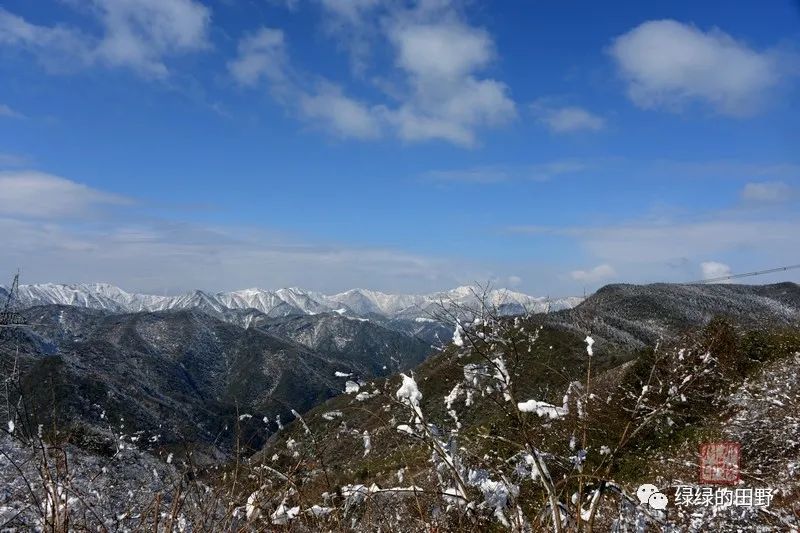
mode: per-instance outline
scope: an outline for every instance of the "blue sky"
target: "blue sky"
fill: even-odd
[[[800,262],[800,91],[800,8],[796,2],[615,2],[598,11],[596,3],[355,0],[113,0],[5,1],[0,10],[0,230],[5,235],[0,271],[22,268],[26,282],[111,282],[130,290],[173,293],[197,287],[209,289],[296,286],[331,292],[358,286],[388,291],[421,292],[486,281],[536,294],[572,295],[611,282],[685,281]],[[757,280],[800,279],[790,274]]]

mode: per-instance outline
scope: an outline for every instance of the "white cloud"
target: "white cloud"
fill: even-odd
[[[385,121],[381,107],[371,107],[344,94],[338,85],[323,81],[312,87],[305,87],[299,80],[303,77],[296,74],[290,64],[284,34],[280,29],[262,28],[240,40],[237,57],[228,63],[229,70],[235,81],[241,85],[253,87],[266,80],[273,96],[280,102],[293,108],[300,116],[340,137],[363,139],[374,139],[381,135]]]
[[[342,137],[362,139],[373,139],[381,136],[381,126],[380,111],[369,107],[358,101],[345,96],[339,87],[329,84],[325,84],[314,94],[301,95],[299,104],[301,112],[305,117],[319,122],[327,129]]]
[[[520,226],[508,228],[512,233],[536,235],[558,235],[575,239],[594,257],[602,261],[613,261],[617,266],[624,265],[664,264],[684,260],[697,260],[710,254],[720,254],[726,252],[745,252],[749,254],[759,253],[763,256],[782,257],[790,250],[800,249],[800,232],[796,231],[800,221],[793,217],[777,216],[773,218],[754,220],[727,218],[689,222],[676,220],[644,221],[624,225],[573,227]]]
[[[707,261],[700,264],[702,275],[704,280],[708,280],[722,277],[731,276],[731,268],[726,264],[713,261]]]
[[[715,261],[709,261],[708,257],[723,258],[735,262],[742,271],[753,271],[797,263],[796,250],[800,249],[800,216],[787,210],[757,211],[740,209],[708,213],[703,219],[687,220],[685,214],[679,218],[663,217],[657,220],[647,219],[632,221],[626,224],[589,226],[525,226],[508,228],[509,232],[533,237],[545,247],[556,237],[562,237],[566,246],[587,256],[596,264],[612,264],[617,274],[614,278],[633,283],[676,282],[690,282],[699,278],[703,268],[710,272]],[[797,276],[789,272],[766,276],[746,282],[760,283],[796,280]],[[577,277],[589,276],[591,270],[578,271]],[[715,267],[714,273],[727,274],[722,267]],[[706,277],[717,277],[707,273]],[[701,263],[708,263],[704,268]]]
[[[567,159],[534,165],[529,169],[529,178],[538,181],[548,181],[556,177],[563,175],[578,173],[587,169],[587,163],[578,160]]]
[[[336,0],[321,0],[321,4],[332,16],[350,24],[357,26],[362,23],[362,19],[366,12],[378,6],[382,0],[350,0],[346,1]]]
[[[372,41],[380,35],[380,29],[378,24],[374,23],[374,18],[368,21],[368,17],[385,1],[379,0],[351,0],[347,1],[335,0],[321,0],[321,5],[325,11],[324,29],[328,35],[336,40],[338,47],[345,50],[349,54],[352,71],[358,76],[364,76],[368,68],[369,61],[374,51]]]
[[[274,96],[279,85],[277,99],[297,110],[299,115],[326,128],[341,137],[372,139],[391,134],[408,141],[444,140],[464,147],[477,144],[479,130],[504,124],[516,117],[516,107],[504,83],[478,74],[497,58],[493,42],[486,30],[469,26],[447,0],[422,1],[413,9],[400,8],[398,4],[367,0],[354,2],[323,1],[322,6],[330,13],[338,35],[345,39],[355,62],[362,63],[369,54],[363,54],[365,42],[378,46],[378,39],[385,39],[395,57],[393,76],[397,81],[375,83],[383,93],[381,99],[368,102],[349,95],[342,85],[301,72],[289,63],[283,42],[255,47],[253,35],[245,36],[240,43],[238,57],[228,65],[234,79],[241,84],[254,85],[270,68],[281,77],[264,75]]]
[[[60,26],[49,27],[32,24],[0,7],[0,44],[18,48],[30,52],[48,69],[54,71],[63,71],[90,65],[93,61],[92,52],[92,39],[75,28]]]
[[[126,198],[60,177],[36,171],[0,172],[0,232],[3,236],[3,252],[0,256],[0,272],[7,272],[19,267],[25,272],[26,282],[81,282],[108,281],[131,289],[160,293],[165,290],[173,293],[198,288],[225,290],[253,286],[272,288],[295,286],[331,292],[360,287],[402,292],[428,292],[456,286],[471,280],[490,279],[490,273],[474,265],[387,248],[339,244],[321,244],[251,226],[225,226],[142,217],[136,207],[147,207]]]
[[[389,249],[342,246],[321,246],[293,241],[245,228],[206,227],[183,224],[136,223],[122,224],[103,223],[86,229],[56,221],[23,220],[0,217],[0,231],[5,236],[0,268],[7,273],[18,266],[26,273],[26,281],[87,282],[104,280],[137,290],[179,292],[197,288],[234,289],[251,286],[270,288],[297,286],[315,290],[335,291],[364,286],[403,291],[429,291],[458,285],[458,273],[470,280],[470,271],[459,264]]]
[[[0,8],[0,43],[23,49],[34,55],[47,68],[53,71],[62,71],[99,65],[128,68],[147,78],[165,78],[170,73],[164,61],[168,57],[209,48],[208,33],[210,22],[210,10],[196,0],[93,0],[88,4],[77,4],[98,21],[103,33],[92,36],[74,27],[62,25],[46,26],[32,24],[20,17]]]
[[[3,104],[0,104],[0,117],[11,118],[24,118],[24,115],[18,112],[7,105]],[[0,13],[0,16],[2,16],[2,13]]]
[[[769,91],[780,83],[782,76],[782,68],[776,54],[770,51],[758,51],[716,28],[705,32],[693,26],[672,20],[647,21],[615,39],[609,50],[621,74],[628,83],[628,94],[635,104],[644,108],[663,108],[679,110],[694,102],[708,103],[719,113],[734,116],[750,115],[759,109]]]
[[[113,66],[129,67],[147,76],[162,78],[169,73],[163,61],[164,56],[200,50],[209,46],[208,31],[210,20],[210,10],[201,3],[191,0],[94,0],[105,32],[95,52],[101,60]]]
[[[131,200],[94,189],[82,184],[49,174],[32,171],[0,171],[0,215],[31,217],[49,219],[86,216],[102,206],[131,204]]]
[[[449,92],[441,92],[431,86],[418,86],[415,98],[390,114],[390,120],[397,129],[399,137],[408,141],[444,140],[456,144],[468,147],[477,144],[477,129],[486,126],[499,126],[516,117],[515,105],[506,95],[506,86],[494,80],[478,80],[466,78],[454,84]]]
[[[391,37],[397,48],[397,62],[402,68],[426,83],[435,80],[448,82],[461,79],[475,70],[486,66],[494,55],[493,43],[490,37],[484,30],[473,28],[461,23],[437,23],[402,25],[393,29]]]
[[[515,180],[526,180],[544,182],[560,176],[579,173],[590,167],[583,161],[566,159],[528,165],[512,166],[501,165],[495,166],[482,166],[443,170],[434,170],[423,173],[422,178],[433,181],[442,182],[486,184],[504,182]]]
[[[485,184],[503,182],[512,179],[513,175],[512,171],[505,167],[496,167],[486,166],[484,167],[477,167],[447,170],[434,170],[426,172],[422,175],[423,179],[439,182]]]
[[[797,179],[800,175],[800,165],[786,162],[766,163],[750,163],[739,160],[685,161],[665,159],[667,160],[657,160],[648,166],[651,170],[655,170],[662,176],[668,177],[678,175],[690,178],[706,179],[713,178],[723,178],[752,179],[757,178],[774,181],[788,179]]]
[[[287,60],[285,47],[284,34],[280,29],[261,28],[257,31],[241,39],[238,45],[238,54],[236,58],[228,63],[229,71],[237,83],[247,86],[254,86],[264,78],[274,83],[281,83],[286,77],[286,64]]]
[[[538,120],[554,133],[572,133],[582,131],[598,131],[605,128],[606,122],[604,118],[583,108],[575,106],[554,106],[548,105],[545,101],[542,100],[532,103],[531,108],[538,117]]]
[[[588,270],[575,270],[569,273],[571,278],[577,281],[589,283],[594,283],[612,278],[617,275],[615,270],[610,264],[600,264]]]
[[[414,23],[409,24],[397,19],[390,30],[390,39],[395,47],[398,65],[406,74],[410,93],[401,107],[391,116],[401,138],[409,141],[441,139],[465,146],[476,144],[476,130],[481,127],[501,125],[516,117],[516,106],[509,97],[507,85],[496,80],[479,78],[476,74],[496,57],[493,42],[487,32],[457,21]]]
[[[741,197],[744,201],[754,203],[781,203],[791,200],[796,194],[795,190],[790,186],[783,182],[750,182],[745,185],[741,192]]]
[[[507,278],[507,286],[511,288],[519,286],[522,282],[522,278],[520,276],[512,275]]]
[[[295,11],[299,7],[300,1],[298,0],[267,0],[272,4],[283,7],[291,11]]]
[[[228,227],[138,219],[121,215],[89,217],[75,224],[72,218],[107,203],[116,204],[118,197],[51,176],[30,177],[18,184],[4,176],[0,182],[0,234],[4,235],[3,252],[0,256],[0,271],[6,272],[19,267],[25,272],[27,282],[76,282],[109,281],[132,289],[159,293],[165,290],[173,293],[198,288],[223,290],[254,286],[269,288],[295,286],[332,292],[357,287],[370,287],[393,291],[432,291],[461,284],[465,280],[486,278],[467,265],[434,257],[427,257],[388,248],[314,244],[251,227]]]
[[[31,161],[27,156],[17,154],[0,152],[0,167],[18,167],[27,165]]]

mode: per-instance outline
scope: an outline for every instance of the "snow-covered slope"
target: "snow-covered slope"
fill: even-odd
[[[167,309],[172,298],[128,293],[113,285],[101,283],[85,284],[59,284],[47,283],[32,285],[20,285],[18,294],[19,302],[23,307],[34,305],[51,304],[71,305],[114,312],[153,310]]]
[[[466,286],[447,291],[424,295],[390,294],[364,289],[355,289],[332,295],[326,295],[297,288],[285,288],[272,291],[255,288],[213,294],[198,290],[178,296],[164,296],[129,293],[115,286],[101,283],[85,284],[48,284],[21,285],[19,289],[19,302],[22,307],[50,304],[70,305],[115,312],[159,311],[173,309],[197,309],[214,314],[222,314],[229,310],[253,309],[272,317],[316,314],[334,312],[348,316],[367,318],[373,316],[391,319],[410,319],[433,316],[442,307],[460,306],[473,309],[483,295],[479,288]],[[580,298],[549,300],[543,297],[534,297],[505,289],[495,289],[485,294],[487,301],[506,314],[517,314],[525,312],[541,312],[547,309],[556,310],[573,307],[581,302]]]
[[[329,303],[347,308],[360,315],[375,314],[393,318],[407,318],[426,317],[436,313],[442,306],[446,308],[456,306],[467,308],[476,308],[480,300],[485,299],[489,303],[507,314],[517,314],[526,312],[541,312],[548,309],[557,310],[573,307],[581,302],[582,298],[573,297],[551,300],[544,297],[535,297],[505,289],[495,289],[484,293],[479,287],[463,286],[451,290],[424,295],[395,295],[360,289],[356,289],[326,297]]]
[[[384,316],[392,316],[405,309],[421,302],[426,297],[421,295],[391,295],[376,291],[361,289],[353,289],[345,292],[325,297],[329,305],[347,309],[358,315],[378,314]]]

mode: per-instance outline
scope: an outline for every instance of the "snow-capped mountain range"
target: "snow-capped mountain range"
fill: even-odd
[[[21,307],[51,304],[71,305],[119,313],[193,308],[217,314],[232,310],[254,309],[269,316],[311,315],[334,312],[346,316],[367,318],[376,316],[391,319],[425,319],[431,317],[442,304],[474,308],[482,292],[478,287],[464,286],[452,290],[423,295],[391,294],[362,289],[355,289],[331,295],[294,288],[285,288],[272,291],[255,288],[228,292],[210,293],[199,290],[176,296],[164,296],[130,293],[113,285],[101,283],[81,284],[45,284],[19,285],[18,299]],[[583,300],[577,296],[552,300],[544,297],[535,297],[505,289],[493,289],[486,294],[487,301],[505,314],[514,314],[571,308]]]

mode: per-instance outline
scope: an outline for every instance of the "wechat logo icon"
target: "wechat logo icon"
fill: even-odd
[[[651,508],[657,510],[665,510],[668,504],[668,499],[666,495],[660,492],[656,486],[651,484],[642,484],[637,491],[637,497],[642,505],[647,505]]]

